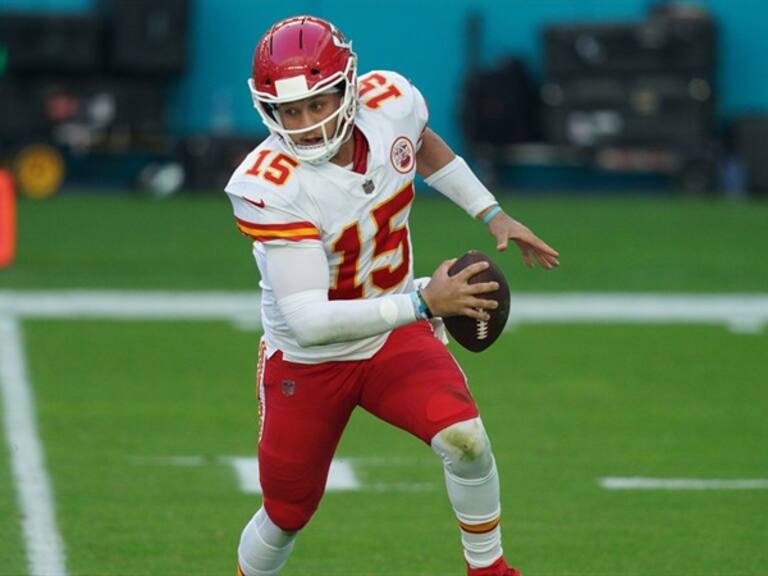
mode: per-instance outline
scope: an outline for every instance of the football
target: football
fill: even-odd
[[[494,299],[500,304],[495,310],[488,310],[490,321],[483,321],[465,316],[457,316],[447,317],[443,319],[446,329],[454,339],[463,347],[473,352],[480,352],[488,348],[500,335],[504,329],[509,315],[510,307],[510,296],[509,287],[502,271],[493,261],[480,251],[470,250],[457,260],[448,270],[448,274],[453,276],[468,266],[477,262],[486,261],[490,263],[490,267],[468,279],[470,284],[495,281],[499,284],[499,288],[495,291],[484,293],[477,296],[486,299]]]

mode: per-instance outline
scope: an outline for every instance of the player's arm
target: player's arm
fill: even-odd
[[[328,300],[329,279],[327,258],[322,246],[265,246],[267,273],[280,310],[299,344],[302,348],[338,342],[351,341],[380,334],[417,320],[419,317],[409,294],[401,294],[366,300]]]
[[[489,231],[497,241],[497,249],[501,251],[505,250],[510,239],[514,241],[520,249],[527,267],[532,267],[532,255],[536,259],[542,268],[549,269],[559,265],[559,253],[540,239],[528,228],[508,215],[502,210],[494,196],[481,182],[461,157],[456,155],[440,136],[426,127],[421,138],[421,145],[417,155],[417,171],[427,184],[449,198],[473,217],[481,220],[488,225]]]
[[[304,347],[356,340],[384,333],[403,325],[428,317],[427,310],[423,309],[418,293],[390,295],[372,299],[348,300],[328,300],[329,279],[327,258],[322,246],[309,244],[304,246],[265,246],[267,273],[280,310],[299,344]],[[468,279],[481,270],[483,263],[470,267],[453,277],[446,275],[449,263],[445,263],[430,284],[430,302],[435,302],[435,315],[448,315],[464,314],[487,320],[488,314],[480,309],[497,307],[496,301],[480,299],[477,294],[498,288],[490,283],[468,284]]]

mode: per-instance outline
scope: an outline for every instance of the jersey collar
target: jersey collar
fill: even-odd
[[[367,138],[359,128],[356,125],[353,130],[354,149],[352,171],[356,173],[364,175],[367,171],[368,157],[370,148]]]

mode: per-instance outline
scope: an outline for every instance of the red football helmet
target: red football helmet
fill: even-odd
[[[333,24],[322,19],[309,16],[299,16],[286,19],[274,24],[262,38],[256,48],[253,59],[252,76],[248,81],[255,107],[271,133],[280,135],[285,144],[298,159],[316,164],[326,161],[333,157],[351,134],[357,107],[356,89],[357,59],[350,44]],[[276,110],[277,104],[304,99],[328,91],[341,91],[343,95],[338,109],[322,122],[304,129],[296,130],[285,129]],[[298,146],[290,135],[314,130],[321,127],[324,142],[314,146]],[[326,133],[326,123],[334,117],[338,118],[334,134],[330,135]]]

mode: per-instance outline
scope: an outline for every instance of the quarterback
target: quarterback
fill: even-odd
[[[497,303],[482,296],[498,287],[494,281],[469,285],[468,279],[488,265],[479,262],[450,277],[447,272],[453,260],[445,261],[429,279],[415,280],[408,222],[416,174],[486,226],[502,251],[514,240],[529,268],[535,259],[545,270],[559,265],[557,252],[501,210],[494,197],[428,125],[428,110],[422,94],[407,80],[393,71],[373,71],[358,77],[356,54],[339,30],[323,19],[303,15],[278,22],[267,31],[256,47],[249,85],[255,107],[272,134],[243,161],[226,186],[239,230],[250,238],[261,278],[263,335],[257,372],[259,395],[259,464],[264,503],[243,529],[238,550],[238,575],[247,576],[277,575],[290,555],[297,533],[307,524],[321,500],[333,454],[352,411],[358,406],[424,441],[443,462],[448,497],[457,518],[467,571],[470,576],[518,576],[505,562],[501,545],[499,480],[491,446],[464,375],[429,321],[458,314],[484,320]]]

